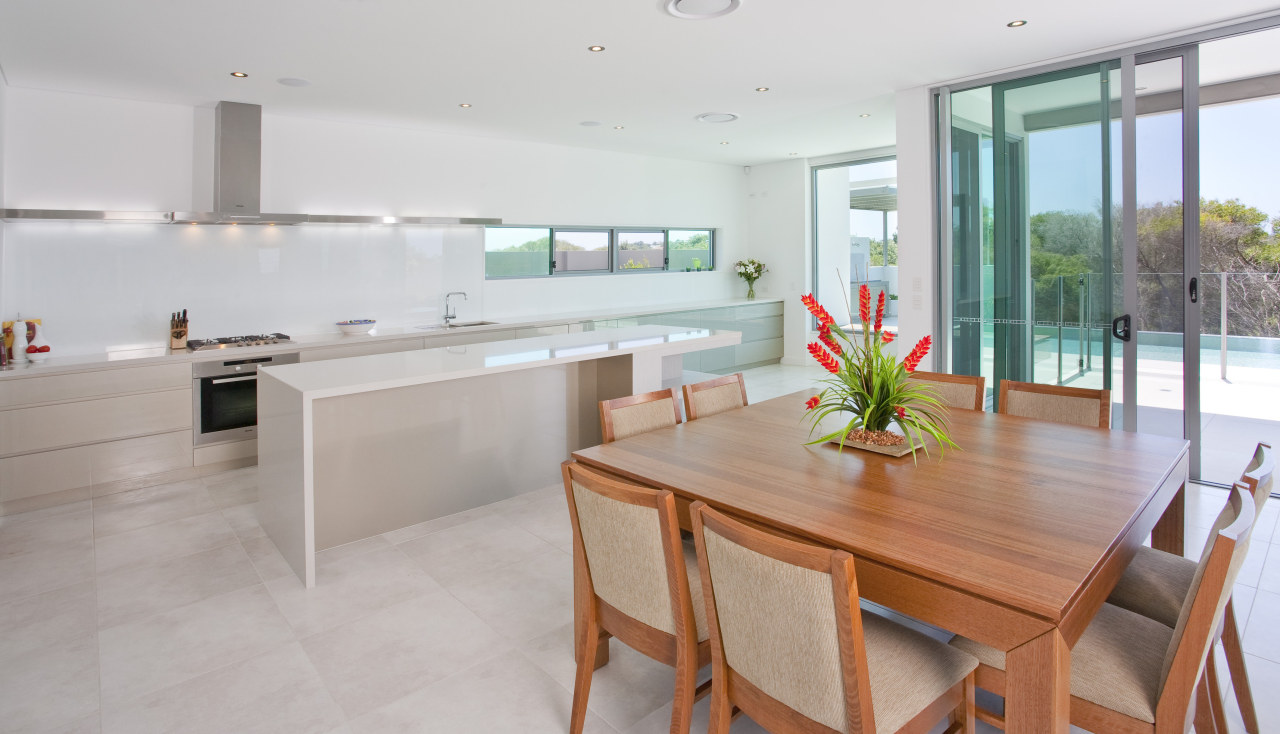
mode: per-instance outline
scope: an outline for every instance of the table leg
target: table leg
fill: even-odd
[[[573,567],[574,581],[574,595],[573,614],[574,622],[575,662],[581,662],[586,640],[586,615],[592,613],[587,602],[590,591],[586,581],[586,572],[585,565],[579,555],[580,552],[575,542]],[[609,663],[609,644],[610,634],[600,629],[594,665],[595,670]]]
[[[1059,631],[1054,629],[1008,652],[1006,656],[1006,734],[1068,734],[1070,702],[1070,649]]]
[[[1184,482],[1161,518],[1153,529],[1151,539],[1153,548],[1180,556],[1184,555],[1185,499],[1185,492],[1186,486]]]

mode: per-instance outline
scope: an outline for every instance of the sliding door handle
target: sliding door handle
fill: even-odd
[[[1112,335],[1118,339],[1127,342],[1131,340],[1131,319],[1129,314],[1125,314],[1115,318],[1112,323]]]
[[[1198,303],[1198,280],[1196,277],[1192,277],[1189,282],[1189,295],[1191,303]]]

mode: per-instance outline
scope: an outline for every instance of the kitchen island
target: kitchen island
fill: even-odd
[[[268,367],[258,373],[259,522],[306,586],[315,586],[315,552],[539,489],[557,481],[560,463],[574,450],[600,443],[597,401],[658,389],[679,376],[684,353],[739,344],[740,332],[648,325]]]

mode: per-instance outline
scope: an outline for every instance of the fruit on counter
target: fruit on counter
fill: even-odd
[[[32,353],[37,353],[40,351],[38,347],[34,345],[30,345],[26,348],[25,352],[29,354]]]
[[[38,348],[39,353],[46,353],[51,351],[51,347],[47,345],[43,345]]]

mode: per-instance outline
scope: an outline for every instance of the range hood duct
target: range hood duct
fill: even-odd
[[[260,105],[221,101],[215,107],[214,162],[214,212],[144,212],[87,210],[0,209],[2,221],[91,221],[146,222],[183,224],[234,224],[293,225],[306,223],[404,225],[496,225],[503,222],[497,218],[410,217],[351,215],[322,215],[261,213],[261,129],[262,111]]]

